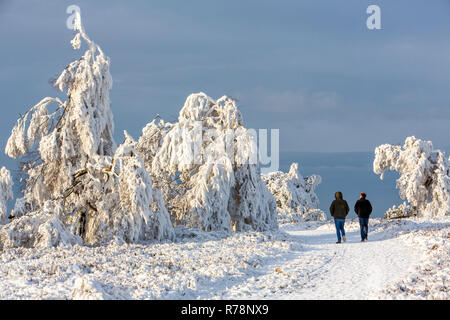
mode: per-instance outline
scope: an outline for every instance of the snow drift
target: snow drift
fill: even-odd
[[[292,163],[289,172],[285,173],[280,171],[267,174],[262,176],[268,188],[274,196],[276,200],[279,221],[285,223],[307,221],[322,221],[326,220],[325,213],[318,209],[319,205],[319,200],[317,196],[314,192],[315,188],[321,183],[321,176],[315,175],[303,178],[299,172],[297,163]]]
[[[416,214],[423,217],[429,217],[450,215],[450,203],[449,190],[450,192],[449,162],[444,153],[439,150],[434,150],[431,141],[423,141],[412,136],[407,138],[403,146],[385,144],[380,146],[375,149],[375,157],[373,165],[374,172],[381,175],[381,180],[386,170],[396,170],[400,175],[396,185],[399,190],[399,194],[402,199],[406,199],[412,208],[408,208],[405,204],[400,208],[393,208],[389,213],[389,217]]]

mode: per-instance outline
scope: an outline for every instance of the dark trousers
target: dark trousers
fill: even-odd
[[[360,227],[361,231],[361,239],[363,240],[367,240],[368,234],[368,228],[369,218],[359,218]]]

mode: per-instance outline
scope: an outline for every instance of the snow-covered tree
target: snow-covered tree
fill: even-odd
[[[305,178],[298,172],[298,163],[292,163],[289,172],[285,173],[280,171],[270,173],[262,176],[268,188],[275,197],[277,206],[279,221],[282,222],[320,221],[326,220],[325,213],[319,209],[319,200],[314,191],[317,186],[321,183],[321,177],[317,175],[310,176]]]
[[[8,216],[7,209],[7,201],[13,199],[13,195],[12,186],[13,184],[10,172],[4,167],[3,166],[0,170],[0,223],[3,222],[7,221]]]
[[[80,234],[87,243],[98,243],[115,238],[119,241],[133,242],[150,239],[171,239],[174,234],[168,213],[158,191],[152,189],[152,182],[140,156],[134,149],[135,142],[126,134],[126,141],[117,148],[112,136],[114,127],[112,113],[110,109],[109,92],[112,86],[112,79],[109,70],[109,59],[105,56],[100,47],[89,39],[83,29],[80,16],[76,13],[75,25],[76,35],[71,42],[74,49],[80,49],[82,40],[86,42],[88,49],[80,59],[69,64],[54,83],[62,91],[67,90],[68,99],[64,102],[57,98],[46,97],[18,120],[7,143],[6,153],[13,158],[24,156],[33,152],[37,155],[27,168],[27,179],[23,198],[17,201],[16,206],[22,215],[26,211],[33,211],[33,224],[47,223],[44,215],[58,211],[57,218],[72,234]],[[14,240],[14,227],[18,227],[17,232],[28,233],[30,238],[34,237],[35,229],[31,228],[22,230],[21,226],[32,218],[23,216],[9,227],[10,238]],[[55,110],[50,113],[49,106],[53,103],[57,104]],[[58,210],[45,210],[44,206],[59,208]],[[10,241],[12,246],[21,242]]]
[[[46,97],[33,107],[22,117],[18,120],[6,145],[6,154],[14,158],[20,157],[37,147],[37,157],[28,170],[28,177],[25,192],[26,199],[31,202],[34,208],[41,207],[45,201],[51,199],[60,194],[71,185],[72,175],[75,171],[84,168],[94,154],[105,156],[113,156],[115,145],[112,136],[114,126],[112,113],[110,109],[109,92],[112,86],[112,80],[109,70],[109,59],[104,55],[99,46],[89,39],[83,29],[79,13],[74,26],[76,33],[75,37],[71,42],[75,50],[80,48],[82,38],[87,43],[88,49],[80,59],[69,64],[53,84],[62,91],[67,90],[68,101],[63,102],[57,98]],[[52,104],[56,104],[56,109],[51,113],[49,108]]]
[[[157,186],[162,191],[174,224],[206,230],[268,230],[277,228],[276,208],[274,199],[261,179],[256,153],[256,142],[253,135],[243,125],[243,119],[233,99],[225,96],[215,101],[203,93],[189,95],[180,113],[177,122],[172,124],[156,119],[145,127],[136,147],[143,156],[146,166]]]
[[[431,141],[423,141],[412,136],[407,138],[403,146],[385,144],[380,146],[375,149],[375,157],[373,165],[374,172],[381,175],[381,180],[385,171],[390,170],[396,170],[400,175],[396,185],[399,190],[399,194],[402,199],[406,199],[412,207],[408,212],[413,212],[420,216],[442,216],[450,214],[450,162],[440,150],[434,150]]]

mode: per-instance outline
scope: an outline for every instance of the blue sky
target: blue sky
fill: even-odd
[[[330,1],[320,0],[298,1],[199,1],[42,1],[0,0],[0,91],[2,114],[0,121],[0,144],[3,149],[16,117],[44,97],[60,94],[48,84],[68,63],[81,55],[70,48],[72,32],[66,28],[66,8],[73,3],[79,6],[88,35],[111,57],[111,71],[114,81],[111,97],[116,126],[115,135],[117,142],[122,142],[124,128],[137,138],[145,125],[158,113],[168,121],[174,120],[189,93],[203,91],[215,99],[225,94],[237,98],[247,126],[254,128],[280,128],[280,150],[310,152],[371,151],[381,143],[402,143],[410,134],[432,141],[437,148],[449,150],[450,116],[450,0],[425,1],[401,0],[392,1],[360,0]],[[366,8],[371,3],[381,7],[382,30],[369,31],[366,27]]]

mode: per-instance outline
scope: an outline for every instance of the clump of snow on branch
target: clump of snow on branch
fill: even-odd
[[[298,172],[298,163],[292,163],[289,172],[285,173],[280,171],[270,173],[262,176],[268,188],[275,197],[277,206],[279,221],[285,223],[307,221],[322,221],[326,220],[325,213],[318,209],[319,205],[319,200],[314,191],[317,186],[321,183],[321,177],[317,175],[310,176],[305,178]]]
[[[12,186],[13,184],[10,172],[4,167],[3,166],[0,170],[0,223],[6,221],[8,217],[7,208],[7,201],[13,199],[13,195]]]
[[[19,119],[13,129],[5,150],[8,155],[14,158],[32,154],[38,155],[29,161],[26,172],[28,176],[23,197],[15,203],[21,216],[8,226],[6,245],[14,246],[18,243],[33,246],[57,245],[61,243],[74,243],[73,239],[65,234],[68,229],[71,235],[80,235],[86,243],[94,244],[112,240],[130,242],[171,239],[174,233],[169,216],[159,192],[152,189],[152,181],[139,154],[134,149],[134,142],[127,134],[125,143],[117,148],[112,136],[114,127],[113,118],[110,108],[109,91],[113,85],[109,69],[110,62],[99,47],[86,36],[78,12],[75,24],[76,35],[72,43],[74,49],[80,49],[83,39],[89,47],[82,57],[68,65],[54,83],[62,91],[67,90],[68,100],[63,102],[56,98],[46,97]],[[58,214],[51,215],[43,207],[49,203],[58,202]],[[27,235],[31,240],[25,243],[20,234]],[[39,236],[41,231],[50,233],[47,237]],[[57,107],[51,112],[49,108],[52,103]],[[27,229],[26,224],[34,226]],[[55,235],[50,231],[55,228]]]
[[[449,176],[450,164],[444,153],[439,150],[434,150],[431,141],[423,141],[412,136],[407,138],[403,146],[385,144],[380,146],[375,149],[375,157],[373,165],[374,172],[381,175],[382,180],[385,171],[390,170],[396,170],[400,175],[396,185],[399,190],[399,194],[402,199],[406,199],[413,209],[408,211],[424,217],[442,216],[450,214],[450,178]]]
[[[232,98],[224,96],[216,101],[202,93],[189,95],[180,113],[177,122],[173,124],[154,120],[145,127],[136,147],[145,159],[145,165],[156,184],[162,191],[173,222],[178,225],[205,230],[268,230],[277,228],[277,219],[274,199],[261,179],[256,154],[256,142],[254,136],[243,125],[242,116]]]

